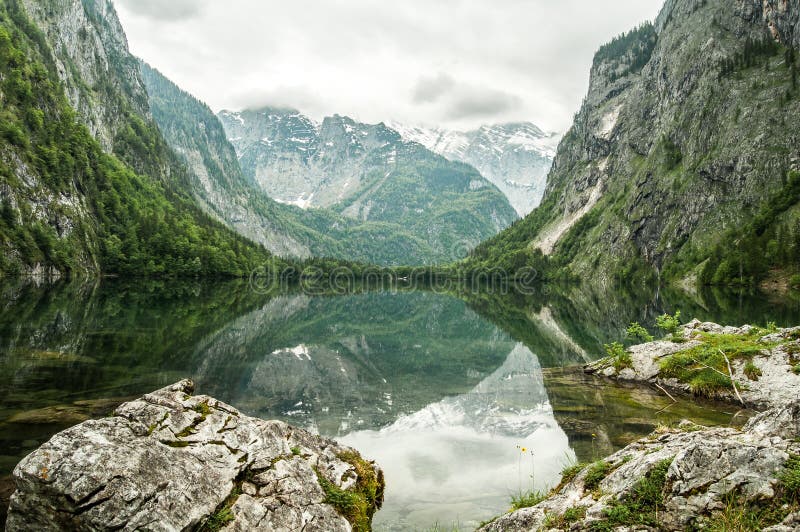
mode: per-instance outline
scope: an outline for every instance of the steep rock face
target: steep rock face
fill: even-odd
[[[78,2],[71,0],[23,0],[27,13],[42,31],[53,49],[60,79],[64,82],[70,103],[83,118],[90,131],[100,143],[104,150],[109,152],[113,150],[116,136],[125,125],[125,112],[129,108],[143,116],[148,116],[149,110],[145,91],[135,62],[128,51],[126,37],[110,0],[101,0],[94,2]],[[111,92],[126,96],[125,100],[117,97],[109,98]],[[116,72],[118,76],[110,76],[109,72]]]
[[[473,166],[486,178],[501,190],[520,216],[525,216],[538,206],[544,193],[546,178],[552,163],[560,136],[554,133],[545,133],[533,123],[523,122],[483,126],[475,131],[462,132],[436,128],[410,127],[394,123],[389,125],[401,134],[403,138],[420,143],[432,151],[452,160],[464,162]]]
[[[347,117],[338,116],[326,117],[320,125],[294,109],[269,109],[236,113],[224,111],[219,115],[240,158],[245,173],[253,177],[269,195],[279,201],[304,207],[313,206],[331,206],[352,195],[360,188],[366,166],[390,165],[400,139],[398,134],[381,124],[375,125],[360,124]]]
[[[355,451],[280,422],[245,417],[232,407],[206,396],[192,396],[193,384],[183,381],[119,406],[112,417],[85,422],[59,434],[22,461],[15,470],[17,489],[12,498],[6,530],[87,530],[106,529],[129,530],[180,530],[204,525],[224,530],[266,530],[289,529],[350,531],[354,525],[367,526],[382,502],[383,478],[380,468],[363,460]],[[363,498],[366,509],[350,523],[327,500],[332,490]]]
[[[52,54],[59,77],[64,85],[69,102],[76,111],[80,120],[98,141],[105,152],[115,154],[137,172],[169,182],[185,184],[185,169],[181,168],[159,133],[151,115],[147,95],[136,58],[130,54],[126,37],[111,0],[74,1],[70,0],[17,0],[24,5],[27,15],[43,34]]]
[[[798,115],[797,62],[789,47],[797,45],[798,6],[791,2],[669,0],[654,25],[644,25],[601,47],[594,60],[588,93],[574,123],[559,146],[541,208],[497,242],[515,241],[519,249],[540,250],[577,276],[592,276],[599,284],[608,284],[614,276],[626,278],[640,265],[653,272],[676,278],[698,276],[705,282],[730,280],[734,266],[742,265],[742,277],[758,276],[770,265],[790,264],[794,260],[775,250],[797,248],[797,173],[800,169]],[[742,241],[741,251],[730,242]]]
[[[58,276],[68,273],[110,273],[140,275],[171,273],[177,275],[214,272],[241,275],[270,258],[267,252],[203,215],[189,196],[190,185],[186,169],[168,147],[149,113],[135,58],[131,57],[110,3],[98,0],[71,2],[57,0],[25,4],[20,0],[11,0],[0,5],[0,96],[3,111],[0,121],[0,247],[0,273]]]
[[[656,529],[675,530],[708,526],[727,529],[726,524],[736,523],[733,513],[767,507],[774,511],[761,513],[755,526],[776,532],[795,530],[800,518],[794,477],[800,469],[798,435],[800,404],[794,403],[774,408],[754,418],[740,431],[728,428],[709,429],[687,422],[674,429],[659,430],[601,461],[573,472],[541,503],[500,517],[480,530],[487,531],[530,531],[544,529],[573,530],[629,530],[625,527],[651,526]]]

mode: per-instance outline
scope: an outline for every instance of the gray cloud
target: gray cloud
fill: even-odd
[[[157,20],[166,21],[182,20],[196,17],[200,15],[204,8],[204,2],[199,0],[116,0],[117,4],[122,5],[133,13],[145,17]]]
[[[243,91],[232,98],[232,109],[257,109],[265,107],[286,108],[301,110],[305,113],[318,114],[324,109],[324,96],[314,91],[304,87],[281,86],[271,89],[261,90],[257,89]]]
[[[413,89],[412,99],[413,103],[419,104],[426,103],[432,103],[437,101],[455,86],[455,80],[450,76],[444,73],[440,73],[434,77],[424,77],[419,79]]]
[[[460,121],[464,119],[497,117],[501,118],[508,113],[520,109],[523,105],[523,100],[515,95],[491,89],[468,89],[454,99],[444,113],[444,119]]]

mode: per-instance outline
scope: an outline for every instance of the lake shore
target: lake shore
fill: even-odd
[[[753,326],[733,327],[695,320],[674,331],[668,339],[636,345],[624,350],[613,350],[610,356],[585,366],[585,371],[619,381],[632,382],[653,387],[669,396],[689,393],[764,410],[741,428],[708,428],[689,422],[661,428],[606,458],[590,464],[575,464],[563,470],[561,482],[548,493],[531,493],[530,506],[496,518],[481,529],[486,532],[516,530],[620,530],[638,526],[672,530],[695,526],[778,532],[796,530],[800,524],[800,400],[797,396],[800,381],[796,355],[800,350],[800,328],[762,329]]]

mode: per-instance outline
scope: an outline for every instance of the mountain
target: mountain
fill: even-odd
[[[325,118],[319,125],[296,110],[266,108],[239,112],[223,111],[218,115],[237,154],[245,177],[257,183],[264,192],[276,201],[305,208],[306,212],[318,215],[325,212],[331,221],[327,234],[336,234],[348,258],[358,258],[384,264],[430,263],[456,260],[467,249],[503,229],[516,219],[515,212],[501,192],[469,165],[450,161],[413,142],[404,141],[398,133],[382,124],[368,125],[337,115]]]
[[[208,214],[218,219],[239,233],[261,244],[277,255],[304,258],[314,255],[327,256],[346,256],[343,248],[321,230],[327,225],[327,218],[279,204],[268,197],[253,180],[244,175],[233,147],[228,141],[221,123],[208,106],[181,89],[155,69],[141,61],[140,68],[154,119],[169,144],[190,171],[192,195]]]
[[[588,93],[572,127],[559,145],[541,206],[521,222],[476,249],[470,260],[473,266],[533,267],[554,277],[590,279],[599,286],[654,277],[688,286],[699,284],[750,284],[797,274],[800,261],[800,137],[800,90],[797,85],[800,8],[793,2],[730,2],[726,0],[668,0],[654,24],[644,24],[601,47],[594,58]]]
[[[554,133],[546,133],[534,124],[529,122],[481,126],[478,130],[465,132],[420,126],[409,127],[399,123],[389,124],[405,139],[420,143],[432,151],[454,161],[460,161],[471,165],[503,192],[520,216],[525,216],[538,206],[544,191],[546,178],[554,157],[560,136]]]
[[[27,274],[57,277],[69,274],[180,275],[244,275],[271,257],[265,250],[219,224],[200,211],[188,193],[189,174],[169,148],[150,115],[147,97],[135,59],[128,52],[126,40],[111,3],[106,0],[41,0],[9,0],[0,4],[0,203],[0,275]]]

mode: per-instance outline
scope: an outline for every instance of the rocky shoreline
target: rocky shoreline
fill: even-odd
[[[13,472],[17,490],[12,497],[6,526],[8,531],[51,530],[272,530],[344,531],[369,529],[372,517],[382,504],[384,483],[382,470],[349,448],[278,421],[265,421],[243,415],[234,408],[208,396],[192,395],[194,386],[188,379],[119,406],[110,417],[86,421],[58,434],[20,462]]]
[[[540,504],[501,516],[481,529],[485,532],[555,530],[684,530],[694,527],[706,527],[713,530],[763,530],[771,532],[788,532],[800,528],[800,506],[797,501],[800,470],[800,400],[785,407],[771,409],[753,418],[742,431],[729,428],[706,428],[686,422],[675,428],[664,428],[593,464],[581,465],[565,470],[562,482]],[[738,527],[746,519],[752,520],[757,528]]]
[[[626,364],[620,364],[612,357],[607,357],[585,366],[585,372],[623,381],[632,381],[656,386],[665,391],[702,395],[715,399],[741,403],[744,407],[762,409],[784,405],[800,396],[800,327],[766,330],[749,325],[740,327],[724,326],[715,323],[693,320],[681,328],[672,338],[635,345],[627,349],[630,359]],[[707,343],[712,350],[733,352],[721,355],[728,358],[725,365],[713,372],[723,379],[722,386],[714,389],[699,388],[694,374],[683,380],[670,372],[669,357],[683,356],[696,367],[703,362],[695,351]],[[734,341],[712,343],[705,341],[713,338],[729,338]],[[742,357],[735,357],[735,350],[747,351]],[[725,386],[725,377],[732,385]]]
[[[796,356],[800,349],[800,328],[765,330],[750,326],[728,327],[694,320],[678,330],[668,339],[640,344],[586,366],[585,372],[655,386],[664,393],[691,393],[735,402],[763,410],[739,430],[732,428],[708,428],[684,421],[676,427],[663,427],[606,458],[591,464],[576,464],[563,470],[561,484],[539,497],[539,503],[501,516],[480,528],[484,532],[558,530],[584,530],[601,531],[710,529],[715,530],[763,530],[771,532],[787,532],[800,529],[800,378]],[[708,360],[717,350],[725,365],[715,366]]]

